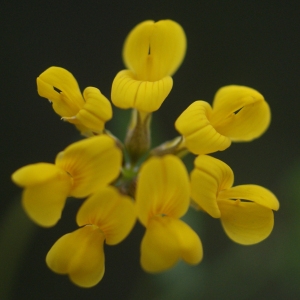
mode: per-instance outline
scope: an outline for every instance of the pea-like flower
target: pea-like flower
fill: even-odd
[[[70,196],[78,198],[83,198],[88,196],[101,186],[105,186],[114,180],[119,175],[122,158],[122,154],[119,148],[115,144],[113,139],[105,135],[93,137],[74,143],[66,148],[63,152],[59,153],[56,158],[55,164],[45,163],[38,163],[25,166],[16,171],[12,175],[12,179],[15,183],[24,188],[22,199],[22,203],[25,210],[32,220],[42,226],[49,227],[55,225],[60,218],[67,197]]]
[[[141,264],[144,270],[151,272],[158,272],[166,270],[172,267],[180,258],[192,265],[197,264],[201,261],[203,253],[201,241],[196,233],[184,222],[179,219],[187,212],[190,201],[189,199],[190,193],[189,181],[187,172],[181,160],[175,156],[169,155],[162,157],[153,157],[146,161],[141,168],[137,182],[136,201],[138,217],[140,221],[146,228],[146,232],[143,238],[141,246]]]
[[[186,38],[182,27],[172,20],[152,21],[147,20],[137,25],[127,36],[123,49],[123,58],[126,68],[117,74],[112,84],[111,98],[114,105],[123,109],[132,108],[132,114],[123,143],[105,128],[105,123],[112,118],[112,106],[96,87],[87,87],[82,95],[76,80],[70,72],[60,67],[50,67],[37,78],[38,94],[50,100],[54,110],[64,120],[75,125],[87,138],[71,145],[57,155],[55,163],[37,163],[20,168],[12,176],[12,180],[23,189],[22,204],[29,217],[37,224],[46,227],[54,226],[61,217],[67,197],[86,198],[77,214],[76,221],[80,228],[59,238],[48,252],[46,259],[47,266],[56,273],[68,275],[72,282],[81,287],[92,287],[102,279],[105,271],[104,243],[111,245],[119,244],[129,234],[138,218],[145,230],[140,249],[140,264],[145,271],[153,273],[168,270],[181,260],[194,266],[202,260],[203,251],[200,239],[194,230],[181,219],[186,213],[190,205],[204,211],[215,218],[219,218],[227,235],[235,242],[246,245],[255,244],[265,239],[271,233],[274,223],[274,210],[280,209],[277,198],[266,188],[252,184],[233,186],[234,176],[230,167],[218,159],[205,155],[228,148],[232,142],[251,141],[264,133],[270,122],[270,108],[262,95],[252,88],[235,85],[225,86],[217,91],[212,106],[203,100],[195,101],[176,119],[175,126],[180,135],[153,148],[151,144],[151,129],[152,113],[159,108],[172,89],[173,83],[172,77],[182,62],[186,51]],[[199,155],[195,160],[195,167],[189,176],[182,159],[189,152]]]
[[[265,188],[257,185],[248,184],[244,185],[233,186],[234,177],[233,172],[229,166],[223,162],[215,158],[205,155],[200,155],[195,160],[195,168],[191,173],[191,196],[196,205],[215,218],[220,218],[223,227],[227,235],[235,242],[246,245],[254,244],[260,242],[269,236],[273,228],[274,222],[274,217],[273,210],[279,210],[279,203],[274,194]]]
[[[125,42],[123,52],[123,58],[127,69],[119,72],[113,81],[111,97],[112,101],[117,107],[125,109],[130,108],[134,108],[140,111],[150,113],[157,110],[170,92],[173,85],[173,81],[171,77],[180,65],[185,55],[186,49],[186,39],[185,34],[181,26],[177,23],[171,20],[163,20],[156,22],[149,20],[138,24],[129,34]]]
[[[224,150],[230,146],[232,141],[237,142],[250,141],[262,135],[269,126],[271,115],[269,106],[262,95],[254,89],[245,86],[229,85],[218,90],[215,96],[212,107],[206,101],[195,101],[179,116],[175,123],[176,130],[181,133],[184,138],[184,145],[187,149],[195,154],[206,154]]]
[[[135,224],[136,218],[136,214],[135,207],[130,197],[120,194],[118,190],[111,186],[107,186],[100,189],[85,201],[79,210],[77,216],[77,224],[82,227],[71,233],[62,236],[51,248],[46,257],[46,262],[50,269],[59,274],[68,274],[71,280],[76,284],[82,287],[91,287],[97,284],[103,278],[105,267],[104,261],[105,261],[103,246],[105,241],[107,245],[116,245],[126,238]]]
[[[83,92],[83,96],[81,93],[77,82],[73,75],[68,71],[59,67],[50,67],[37,78],[37,82],[38,92],[40,96],[48,99],[52,104],[54,111],[66,121],[75,125],[80,132],[84,135],[90,136],[94,133],[98,134],[103,132],[105,122],[112,118],[112,111],[111,104],[105,96],[101,94],[100,90],[94,87],[87,87]]]

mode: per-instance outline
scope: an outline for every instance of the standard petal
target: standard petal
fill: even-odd
[[[84,94],[85,103],[83,107],[79,111],[76,115],[76,119],[84,126],[94,132],[99,133],[103,132],[105,122],[112,118],[112,109],[111,105],[109,101],[106,97],[102,95],[99,89],[93,87],[89,87],[84,90],[83,96]]]
[[[76,115],[78,111],[82,108],[84,104],[84,100],[82,96],[78,85],[76,80],[70,72],[62,68],[58,67],[50,67],[45,71],[37,78],[37,82],[38,92],[40,96],[49,99],[53,104],[53,108],[57,114],[63,117],[71,117]]]
[[[97,284],[102,278],[104,274],[104,256],[103,245],[105,237],[101,231],[95,226],[86,226],[71,233],[64,235],[58,240],[56,242],[49,251],[46,257],[46,262],[49,268],[53,271],[60,274],[68,274],[71,280],[80,287],[91,287]]]
[[[189,151],[195,154],[206,154],[224,150],[230,146],[231,142],[229,138],[219,133],[213,126],[210,122],[210,118],[212,113],[212,108],[207,102],[198,100],[192,103],[178,118],[175,123],[175,127],[179,133],[183,135],[185,140],[185,145]]]
[[[154,217],[149,223],[142,241],[141,248],[141,264],[144,270],[148,272],[159,272],[167,270],[173,266],[181,259],[190,264],[197,264],[201,261],[203,254],[202,245],[198,236],[187,224],[180,220],[168,217]]]
[[[138,109],[140,111],[148,112],[152,112],[158,110],[163,102],[171,91],[173,85],[173,81],[171,77],[167,76],[152,82],[150,81],[144,81],[138,80],[134,72],[129,70],[123,70],[118,73],[115,78],[112,85],[111,99],[115,106],[123,109],[134,108]]]
[[[145,81],[156,81],[173,74],[181,64],[186,52],[186,39],[185,34],[181,26],[177,23],[171,20],[162,20],[155,23],[154,21],[145,21],[137,25],[129,34],[125,42],[123,52],[123,56],[126,66],[137,74],[137,79]]]
[[[72,144],[57,156],[56,161],[56,165],[67,171],[73,179],[73,185],[71,195],[79,198],[88,196],[102,186],[104,186],[116,179],[119,174],[121,165],[122,155],[121,150],[116,145],[113,139],[105,135],[100,135],[102,136],[91,137]]]
[[[210,156],[204,155],[199,155],[195,160],[195,169],[191,173],[191,197],[196,204],[210,215],[215,218],[220,218],[221,214],[218,205],[217,201],[218,195],[222,190],[230,188],[233,184],[234,178],[233,172],[229,166],[223,162],[217,159]]]
[[[222,225],[225,231],[229,238],[238,243],[245,245],[249,245],[258,243],[267,238],[270,234],[273,228],[274,222],[274,218],[273,211],[270,209],[260,205],[253,202],[243,202],[239,200],[234,201],[232,200],[219,200],[218,203],[221,213],[221,219]]]
[[[222,88],[216,93],[213,105],[213,112],[211,118],[211,122],[219,133],[228,137],[233,141],[249,141],[258,137],[264,133],[270,124],[271,114],[269,106],[260,93],[253,89],[248,87],[232,85],[230,86],[226,86]]]
[[[88,224],[93,224],[100,228],[104,235],[107,244],[113,245],[118,243],[125,239],[132,229],[136,220],[136,212],[134,204],[130,197],[120,194],[118,190],[112,186],[108,186],[99,190],[86,200],[79,210],[77,216],[77,225],[82,226]]]
[[[138,216],[142,224],[146,226],[151,218],[156,215],[166,215],[171,217],[178,218],[184,215],[188,209],[189,205],[189,196],[190,192],[188,175],[185,166],[177,156],[167,155],[162,157],[153,157],[147,160],[142,166],[138,177],[136,195],[136,201]]]
[[[218,200],[238,199],[243,200],[247,200],[252,201],[260,205],[273,210],[279,210],[279,202],[275,195],[271,191],[261,186],[248,184],[246,185],[241,185],[230,188],[226,190],[221,191],[218,195]]]
[[[25,188],[22,197],[22,202],[24,209],[30,218],[40,226],[48,227],[53,226],[57,223],[61,216],[62,211],[64,207],[66,199],[70,193],[72,185],[72,178],[63,170],[54,165],[43,163],[39,163],[37,164],[29,165],[22,168],[15,172],[12,176],[13,181],[17,184]]]

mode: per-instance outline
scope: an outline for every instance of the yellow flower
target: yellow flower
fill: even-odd
[[[269,107],[263,96],[258,92],[250,87],[231,85],[219,89],[215,96],[212,107],[206,101],[197,101],[191,104],[179,117],[175,123],[175,127],[184,136],[184,144],[188,150],[196,154],[206,154],[224,150],[230,146],[232,141],[237,142],[250,141],[262,135],[269,126],[271,115]]]
[[[120,243],[131,232],[136,220],[136,214],[135,207],[132,201],[128,196],[122,195],[113,187],[109,186],[100,189],[83,203],[77,215],[77,223],[81,228],[60,238],[52,247],[48,253],[46,258],[46,262],[50,269],[59,274],[68,274],[71,280],[76,284],[82,287],[91,287],[97,284],[102,278],[104,274],[104,261],[105,261],[103,248],[104,240],[109,245],[114,245]]]
[[[87,198],[77,213],[76,222],[80,228],[59,238],[48,252],[46,262],[49,268],[56,273],[68,275],[71,281],[81,287],[92,287],[101,281],[105,271],[104,243],[114,246],[126,238],[138,218],[145,230],[140,249],[140,262],[143,269],[152,273],[164,271],[172,267],[180,260],[192,265],[199,264],[203,256],[201,240],[195,231],[181,219],[186,213],[192,201],[195,207],[204,211],[214,218],[219,218],[226,233],[233,241],[246,245],[258,243],[268,237],[274,226],[274,210],[279,210],[279,202],[272,192],[261,186],[248,184],[233,186],[234,178],[233,171],[224,162],[204,154],[225,150],[234,142],[250,141],[262,135],[269,126],[271,115],[268,104],[259,92],[246,86],[230,85],[218,90],[211,105],[203,100],[194,101],[176,120],[175,126],[180,135],[151,149],[151,130],[152,112],[158,110],[172,89],[173,83],[172,77],[183,61],[186,50],[186,37],[181,25],[171,20],[163,20],[156,22],[149,20],[136,25],[126,38],[123,49],[123,58],[126,68],[117,74],[112,84],[111,97],[115,106],[124,109],[132,108],[132,114],[123,144],[105,129],[105,123],[112,118],[112,106],[96,87],[87,87],[82,94],[76,80],[70,72],[60,67],[50,67],[37,78],[38,94],[50,100],[54,110],[64,120],[75,125],[88,138],[73,144],[57,155],[55,163],[36,163],[21,168],[12,175],[12,180],[23,189],[22,204],[29,217],[39,225],[47,227],[55,225],[61,217],[67,197]],[[190,152],[199,155],[195,160],[195,167],[189,176],[181,158]]]
[[[195,168],[191,173],[191,196],[196,205],[215,218],[220,218],[223,227],[227,235],[234,241],[241,244],[248,245],[257,243],[267,238],[273,229],[274,221],[273,210],[279,210],[279,203],[275,195],[265,188],[257,185],[253,185],[249,184],[232,187],[234,179],[233,171],[223,162],[215,158],[204,155],[200,155],[195,160]]]
[[[169,93],[172,89],[173,81],[171,77],[180,65],[184,57],[186,50],[186,39],[185,34],[181,26],[177,23],[171,20],[163,20],[156,22],[148,20],[138,24],[129,34],[125,42],[123,52],[123,57],[127,70],[120,71],[116,76],[113,82],[111,98],[113,103],[118,107],[125,109],[130,108],[134,108],[140,111],[150,113],[158,109]]]
[[[166,270],[172,267],[180,258],[190,264],[196,264],[200,262],[203,254],[201,241],[195,232],[185,223],[179,219],[187,212],[189,205],[189,198],[190,192],[188,176],[186,169],[180,159],[172,155],[168,155],[163,157],[152,157],[144,163],[140,170],[137,184],[136,199],[137,211],[139,220],[146,228],[146,232],[143,238],[141,246],[141,264],[144,270],[151,272],[158,272]]]
[[[13,173],[12,180],[18,185],[24,188],[22,199],[22,203],[25,210],[32,220],[38,224],[47,227],[55,225],[60,218],[67,196],[82,198],[91,194],[98,188],[106,185],[116,179],[120,171],[122,156],[121,151],[117,148],[113,139],[104,135],[102,135],[77,142],[69,146],[62,152],[57,155],[55,164],[43,163],[39,163],[25,166]]]
[[[37,78],[37,82],[38,92],[40,96],[49,99],[53,106],[54,111],[61,116],[63,120],[67,121],[75,125],[81,133],[88,136],[94,133],[100,133],[103,131],[105,122],[112,118],[112,110],[111,105],[107,98],[101,94],[100,90],[94,87],[88,87],[84,90],[82,95],[76,80],[71,73],[64,69],[59,67],[50,67]]]

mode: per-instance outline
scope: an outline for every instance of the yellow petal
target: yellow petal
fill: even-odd
[[[201,261],[203,254],[202,245],[198,236],[187,224],[180,220],[168,217],[155,217],[150,221],[142,241],[141,248],[141,264],[144,270],[148,272],[159,272],[167,270],[173,266],[181,259],[188,263],[193,265],[197,264]]]
[[[104,235],[106,240],[106,243],[112,245],[119,243],[124,239],[125,239],[132,229],[136,220],[136,213],[134,204],[130,197],[120,194],[118,190],[111,186],[100,189],[85,201],[83,205],[80,208],[77,215],[77,225],[82,226],[88,224],[93,224],[100,228]]]
[[[253,89],[248,87],[232,85],[230,86],[226,86],[222,88],[216,93],[213,105],[213,113],[211,117],[211,122],[219,133],[228,137],[233,141],[249,141],[258,137],[264,133],[270,124],[271,115],[269,106],[260,93]]]
[[[68,174],[63,170],[53,165],[45,163],[37,163],[39,164],[28,165],[16,171],[12,176],[13,181],[19,185],[25,188],[22,197],[22,202],[24,209],[30,218],[39,225],[46,227],[54,226],[61,217],[61,214],[65,204],[66,199],[70,192],[72,184],[72,180]]]
[[[203,101],[195,101],[179,116],[175,123],[175,127],[180,134],[184,136],[185,140],[185,145],[189,151],[195,154],[204,154],[211,153],[224,150],[230,146],[231,142],[229,138],[221,134],[214,128],[210,122],[210,120],[212,113],[212,108],[207,102]]]
[[[82,96],[78,85],[76,80],[71,73],[64,69],[59,67],[50,67],[45,71],[37,78],[37,82],[38,92],[40,96],[49,99],[53,104],[53,108],[57,114],[63,117],[71,117],[76,115],[78,111],[82,108],[84,104],[84,100]]]
[[[171,20],[162,20],[155,23],[154,21],[145,21],[137,25],[129,34],[124,44],[123,55],[124,61],[127,67],[135,72],[138,80],[147,81],[157,81],[166,76],[172,75],[180,65],[184,57],[186,50],[186,39],[185,34],[181,26],[177,23]]]
[[[279,204],[278,200],[274,194],[266,188],[256,185],[246,184],[248,185],[242,185],[236,186],[226,190],[220,191],[218,196],[218,200],[225,200],[234,199],[247,200],[252,201],[260,205],[273,210],[279,210]]]
[[[84,90],[84,95],[85,103],[83,107],[76,115],[76,119],[84,126],[88,128],[92,131],[98,133],[103,131],[105,122],[112,118],[112,110],[111,105],[107,98],[101,94],[100,90],[93,87],[89,87]]]
[[[57,174],[61,171],[54,164],[46,163],[35,163],[37,164],[33,164],[25,166],[19,169],[12,174],[12,178],[13,182],[22,187],[34,186],[40,184],[42,184],[53,179],[57,177]]]
[[[56,165],[67,171],[73,179],[73,185],[71,195],[79,198],[88,196],[99,188],[105,186],[118,177],[120,171],[122,156],[121,150],[116,145],[113,139],[105,135],[100,135],[102,136],[91,137],[72,144],[57,156],[56,161]]]
[[[188,175],[185,166],[177,156],[167,155],[162,157],[152,157],[143,164],[139,173],[137,184],[136,197],[136,201],[138,216],[142,224],[146,226],[151,218],[156,215],[165,215],[178,218],[184,215],[188,209],[189,205],[189,196],[190,192]]]
[[[268,237],[272,230],[273,229],[274,221],[273,211],[272,210],[257,204],[253,202],[245,202],[229,200],[219,200],[218,203],[221,213],[221,221],[224,229],[229,238],[238,243],[245,245],[249,245],[261,242],[263,240]]]
[[[46,262],[49,268],[53,271],[60,274],[68,274],[71,280],[80,287],[91,287],[97,284],[102,278],[104,274],[104,253],[103,249],[104,235],[96,226],[86,226],[71,233],[64,235],[58,240],[56,242],[49,251],[46,257]]]
[[[216,218],[220,218],[221,214],[218,206],[217,199],[219,193],[223,190],[230,188],[233,184],[234,178],[233,172],[229,166],[223,162],[217,159],[210,156],[204,155],[199,155],[195,160],[195,169],[191,173],[191,197],[195,203],[213,217]]]
[[[113,104],[121,109],[135,108],[140,111],[148,112],[152,112],[158,110],[165,99],[168,95],[172,88],[173,82],[172,78],[169,76],[167,76],[152,82],[150,81],[144,81],[138,80],[133,72],[129,70],[123,70],[118,73],[113,81],[111,97]]]

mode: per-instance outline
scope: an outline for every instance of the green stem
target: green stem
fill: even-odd
[[[151,117],[151,113],[146,113],[138,111],[133,108],[132,113],[131,121],[127,133],[125,141],[125,146],[130,157],[131,163],[134,166],[142,156],[149,150],[151,143],[150,129]]]

